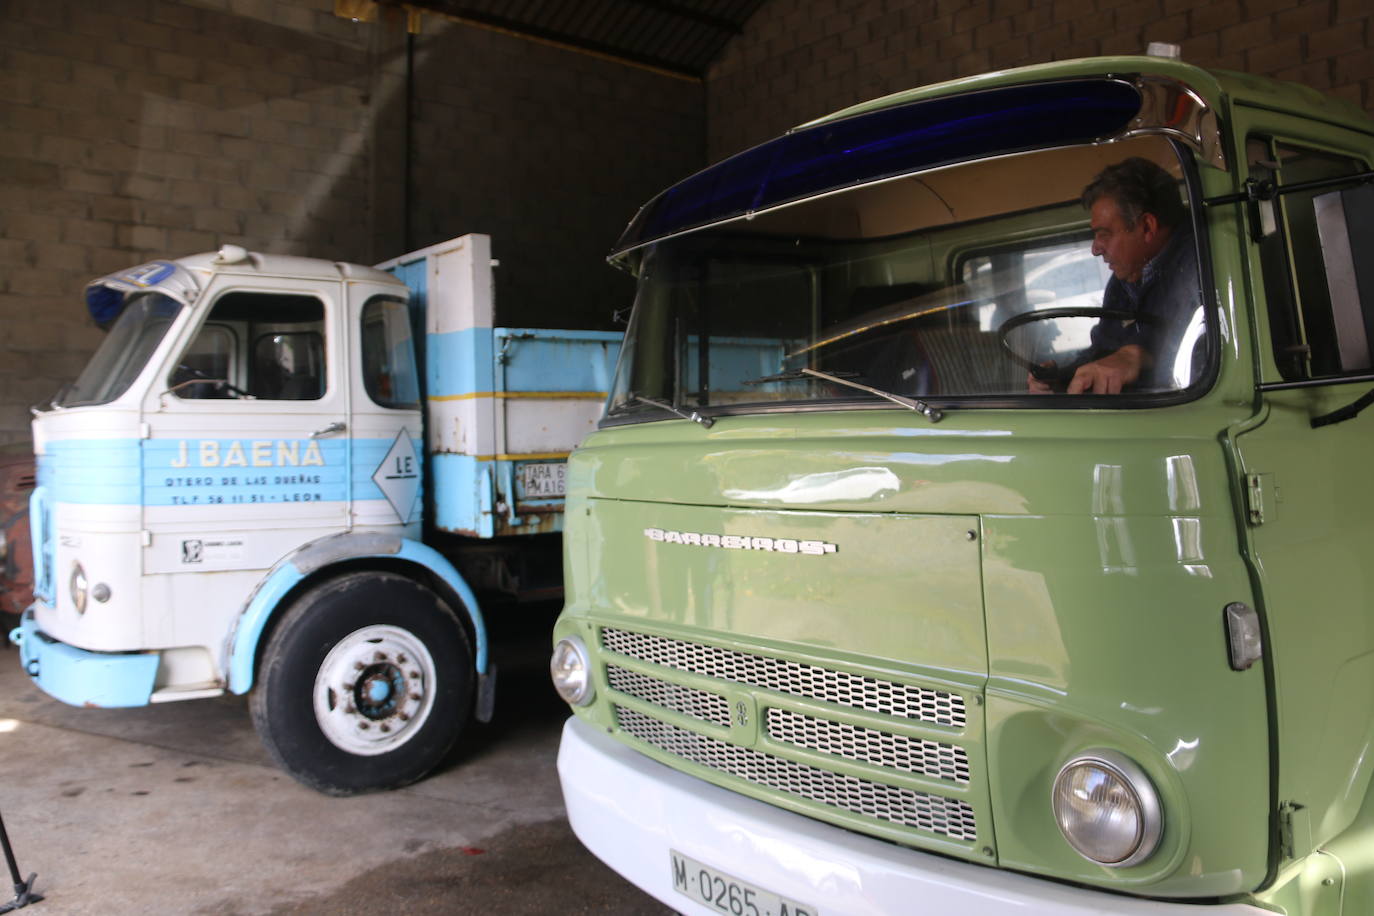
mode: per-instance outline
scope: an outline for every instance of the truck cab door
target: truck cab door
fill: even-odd
[[[351,336],[353,352],[350,364],[358,369],[350,374],[352,416],[350,420],[354,488],[350,524],[356,528],[390,528],[415,539],[421,536],[424,429],[421,410],[421,395],[413,316],[402,291],[379,292],[354,284],[349,293],[361,300],[350,303],[349,315],[356,315]]]
[[[1374,389],[1374,271],[1367,262],[1374,241],[1374,186],[1352,182],[1281,192],[1284,187],[1341,178],[1369,170],[1374,147],[1369,137],[1269,111],[1238,111],[1250,179],[1275,182],[1281,193],[1273,199],[1245,204],[1249,279],[1255,294],[1260,409],[1255,419],[1232,431],[1240,459],[1246,544],[1267,627],[1266,653],[1273,670],[1279,806],[1290,813],[1281,843],[1297,858],[1347,828],[1369,791],[1374,763],[1374,633],[1368,624],[1373,592],[1367,565],[1374,552],[1374,490],[1369,483],[1369,456],[1374,450],[1374,409],[1342,422],[1318,422]]]
[[[347,373],[344,354],[341,282],[220,273],[199,298],[195,319],[186,325],[143,403],[142,454],[145,574],[254,572],[243,577],[246,589],[280,559],[302,544],[348,525],[351,495]],[[165,585],[173,592],[158,604],[180,612],[161,621],[147,621],[147,645],[216,645],[222,640],[228,610],[219,607],[210,579],[184,577]],[[226,603],[240,608],[247,594],[221,577]]]

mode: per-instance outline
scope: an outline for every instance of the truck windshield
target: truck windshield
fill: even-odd
[[[156,291],[130,297],[123,312],[110,329],[106,337],[74,383],[64,388],[52,402],[56,407],[75,407],[109,403],[127,391],[142,370],[182,308],[176,300]]]
[[[960,406],[1064,407],[1078,369],[1134,343],[1143,355],[1138,374],[1122,387],[1116,403],[1152,403],[1199,386],[1208,375],[1207,336],[1187,182],[1187,151],[1158,136],[1100,145],[1082,145],[990,158],[854,187],[657,241],[636,251],[637,297],[605,423],[666,419],[672,416],[658,401],[705,415],[814,406],[892,407],[879,396],[801,371],[810,369],[889,393]],[[1177,191],[1175,220],[1134,276],[1109,249],[1099,256],[1093,239],[1099,220],[1082,203],[1083,191],[1106,167],[1138,158]]]

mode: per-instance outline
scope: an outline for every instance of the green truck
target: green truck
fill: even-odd
[[[882,98],[806,124],[682,181],[640,210],[611,257],[638,277],[637,298],[605,416],[568,464],[564,609],[554,633],[553,680],[573,710],[558,761],[570,819],[581,841],[619,873],[681,912],[789,916],[846,913],[1374,913],[1374,412],[1359,414],[1374,398],[1374,123],[1354,106],[1302,87],[1150,55],[1060,62],[968,78]]]

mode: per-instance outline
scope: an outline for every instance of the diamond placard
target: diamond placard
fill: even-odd
[[[374,472],[372,479],[383,493],[397,514],[402,524],[408,523],[413,512],[420,484],[420,460],[408,431],[402,428],[381,463]]]

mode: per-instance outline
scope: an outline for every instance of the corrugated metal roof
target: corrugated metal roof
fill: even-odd
[[[422,8],[476,25],[545,41],[685,77],[700,79],[723,47],[766,0],[406,0],[411,8]]]

